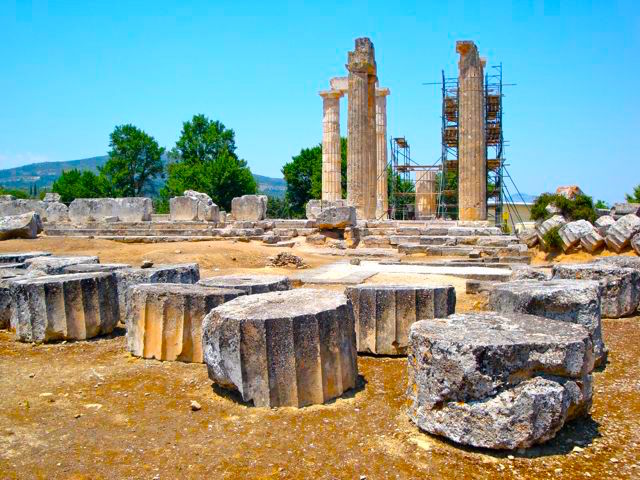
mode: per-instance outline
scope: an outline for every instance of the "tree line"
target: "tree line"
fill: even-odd
[[[156,195],[156,212],[168,212],[168,202],[171,197],[182,195],[184,191],[190,189],[206,193],[223,209],[229,210],[233,197],[257,193],[257,184],[246,162],[236,155],[235,132],[220,122],[209,119],[200,113],[184,123],[180,136],[175,145],[168,153],[168,162],[166,169],[162,157],[166,152],[151,135],[131,124],[116,126],[110,137],[108,158],[104,165],[98,168],[98,174],[88,170],[80,171],[76,169],[65,171],[53,184],[52,190],[61,195],[61,201],[70,202],[76,198],[131,197],[146,195]],[[154,180],[167,178],[159,192],[155,192]]]

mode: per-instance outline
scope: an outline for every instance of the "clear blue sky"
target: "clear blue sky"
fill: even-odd
[[[151,134],[165,147],[173,147],[184,121],[201,112],[235,130],[238,152],[256,173],[280,177],[280,168],[302,148],[320,142],[322,103],[317,91],[327,88],[329,77],[344,75],[346,58],[356,36],[369,36],[375,44],[380,85],[389,87],[389,135],[408,137],[415,160],[435,162],[440,152],[440,90],[421,83],[439,81],[441,68],[454,76],[457,68],[456,39],[473,39],[490,65],[502,61],[506,82],[518,85],[506,88],[504,124],[510,172],[523,192],[537,194],[563,184],[578,184],[590,195],[613,203],[640,181],[639,129],[640,25],[637,3],[608,1],[432,2],[379,2],[175,1],[29,2],[0,0],[0,169],[37,161],[68,160],[106,154],[109,134],[116,124],[133,123]],[[342,127],[346,131],[346,107],[343,103]]]

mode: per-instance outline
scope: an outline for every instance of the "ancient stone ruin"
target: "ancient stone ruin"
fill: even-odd
[[[423,320],[412,324],[409,340],[409,383],[407,394],[411,402],[409,417],[422,430],[470,446],[497,449],[525,448],[552,439],[567,421],[588,414],[592,400],[593,348],[589,334],[583,326],[522,314],[471,313],[452,315],[445,319]]]
[[[204,319],[203,332],[204,357],[211,379],[221,387],[237,391],[244,402],[252,402],[256,406],[301,406],[324,403],[355,387],[357,378],[356,346],[353,314],[344,295],[324,290],[298,289],[239,297],[216,308]]]

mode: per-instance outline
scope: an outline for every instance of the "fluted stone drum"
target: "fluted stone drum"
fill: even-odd
[[[197,284],[208,287],[229,288],[244,290],[248,295],[266,293],[276,291],[283,291],[292,289],[289,279],[285,276],[275,275],[228,275],[212,277],[200,280]]]
[[[238,391],[243,401],[266,407],[292,406],[299,407],[326,402],[341,395],[356,385],[357,375],[356,347],[353,314],[346,297],[340,293],[325,290],[299,289],[240,297],[214,309],[206,318],[203,325],[203,339],[204,357],[211,379],[221,387]]]
[[[135,356],[164,360],[203,363],[202,344],[202,320],[214,308],[245,293],[239,290],[210,288],[187,284],[160,283],[158,284],[143,284],[130,287],[130,304],[126,315],[127,338],[127,348]]]
[[[398,285],[373,285],[361,285],[347,288],[346,293],[353,305],[358,352],[391,355],[406,354],[410,326],[418,320],[447,317],[455,312],[456,294],[453,286],[420,286]]]
[[[118,321],[118,308],[116,282],[112,273],[86,273],[78,274],[35,276],[26,276],[11,282],[10,286],[12,299],[15,305],[12,309],[11,326],[15,328],[17,340],[28,342],[45,342],[59,340],[83,340],[112,332]]]

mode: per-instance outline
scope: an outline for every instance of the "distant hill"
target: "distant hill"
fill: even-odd
[[[107,155],[68,161],[34,163],[9,169],[0,170],[0,187],[28,190],[31,185],[36,183],[39,189],[50,188],[63,171],[73,169],[97,171],[97,167],[105,163],[108,157]],[[254,174],[261,193],[283,198],[286,188],[286,182],[281,178],[275,178]],[[157,192],[164,184],[164,180],[158,179],[154,184],[154,188]],[[162,159],[167,163],[167,158],[165,154]]]

